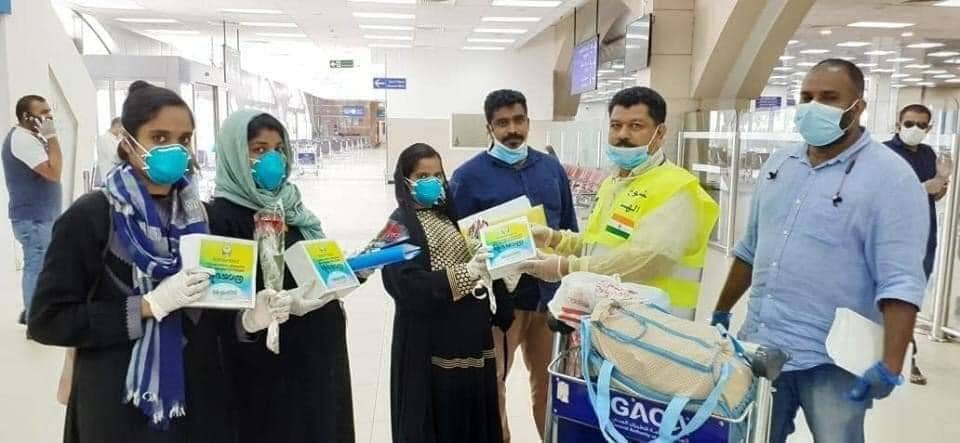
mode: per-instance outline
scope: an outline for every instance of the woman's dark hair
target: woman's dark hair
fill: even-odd
[[[424,159],[433,158],[440,160],[442,170],[442,159],[439,153],[432,147],[424,143],[415,143],[401,152],[398,158],[394,174],[395,194],[398,205],[402,208],[413,210],[417,205],[411,194],[407,179],[417,166],[420,160]],[[455,222],[457,218],[451,200],[452,196],[446,178],[445,171],[443,171],[444,179],[444,191],[446,197],[438,208],[448,216],[450,220]]]
[[[248,123],[247,132],[247,138],[248,142],[257,137],[261,131],[266,130],[275,131],[283,138],[285,143],[286,133],[285,128],[281,122],[270,114],[264,113],[255,117]]]
[[[130,136],[136,137],[140,128],[155,117],[164,107],[181,107],[187,110],[190,116],[191,124],[195,126],[193,114],[186,102],[176,93],[166,88],[158,87],[141,80],[132,83],[129,88],[127,97],[124,102],[120,119],[123,127]],[[118,147],[118,157],[124,161],[128,161],[127,151]]]

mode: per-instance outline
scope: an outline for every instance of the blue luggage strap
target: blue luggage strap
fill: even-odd
[[[590,373],[590,356],[593,352],[591,337],[591,320],[584,318],[581,323],[581,366],[588,396],[597,418],[601,432],[607,441],[613,443],[629,443],[626,439],[616,428],[610,419],[610,385],[615,367],[613,363],[603,358],[598,375],[596,388],[594,388]],[[674,396],[667,406],[661,421],[658,438],[653,443],[671,443],[687,436],[704,425],[718,407],[720,398],[726,387],[732,369],[730,363],[725,363],[721,369],[720,376],[713,389],[686,426],[681,425],[682,412],[690,401],[689,397]],[[674,433],[676,428],[681,428]]]

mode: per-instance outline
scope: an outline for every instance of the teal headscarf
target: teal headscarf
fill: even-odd
[[[299,189],[288,181],[290,175],[292,154],[286,130],[282,135],[283,154],[287,160],[286,169],[287,178],[278,190],[273,192],[257,187],[252,176],[247,135],[249,122],[265,112],[251,110],[242,110],[232,114],[224,121],[215,146],[216,164],[217,162],[214,197],[224,198],[238,205],[255,210],[271,208],[280,200],[285,212],[285,220],[288,225],[298,227],[306,240],[325,238],[320,221],[312,212],[303,205]]]

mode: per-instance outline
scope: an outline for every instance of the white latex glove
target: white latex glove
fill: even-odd
[[[46,139],[51,139],[57,137],[57,133],[55,123],[53,118],[45,118],[38,124],[38,133]]]
[[[937,176],[943,178],[948,178],[952,175],[953,169],[953,164],[950,159],[944,158],[937,162]]]
[[[241,318],[243,328],[249,333],[255,333],[267,328],[275,321],[279,324],[285,322],[290,316],[292,299],[287,291],[277,292],[270,289],[265,289],[257,293],[255,307],[244,311]]]
[[[565,258],[557,255],[551,255],[538,253],[538,257],[521,263],[517,269],[518,271],[532,276],[546,282],[558,282],[562,279],[561,266]]]
[[[531,224],[531,231],[534,237],[535,243],[538,248],[548,247],[554,234],[554,230],[548,227],[540,225],[535,224]]]
[[[210,278],[212,274],[209,270],[201,269],[185,269],[164,280],[155,288],[142,297],[149,304],[151,313],[156,320],[160,321],[172,312],[184,307],[197,300],[210,286]]]
[[[355,290],[356,288],[345,289],[324,294],[320,294],[320,290],[315,281],[305,286],[289,291],[292,301],[290,313],[295,316],[302,317],[320,308],[333,301],[342,299]]]
[[[480,249],[467,264],[466,269],[470,277],[483,282],[488,288],[492,288],[492,282],[487,265],[487,261],[491,255],[490,252],[485,249]]]
[[[514,274],[503,277],[503,281],[505,285],[508,292],[513,293],[516,289],[523,274]]]

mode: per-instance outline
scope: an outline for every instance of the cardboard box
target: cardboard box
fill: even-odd
[[[483,246],[491,251],[491,255],[487,262],[488,269],[493,280],[517,273],[516,269],[519,264],[527,260],[537,257],[537,251],[528,218],[524,216],[518,218],[481,229],[480,234],[480,239]]]
[[[327,239],[319,240],[306,240],[295,243],[284,254],[287,267],[296,280],[299,286],[305,286],[315,282],[319,291],[314,293],[321,294],[357,287],[360,283],[353,270],[348,263],[344,254],[339,246],[335,241]]]
[[[184,269],[203,268],[213,271],[210,289],[201,297],[189,307],[239,310],[253,308],[255,303],[258,254],[256,241],[201,234],[190,234],[180,238],[180,253]]]

